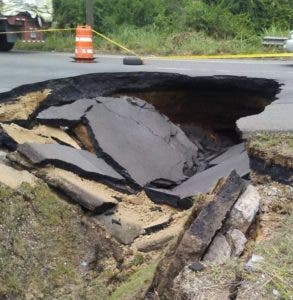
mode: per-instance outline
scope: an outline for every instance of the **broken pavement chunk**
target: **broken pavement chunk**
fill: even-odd
[[[244,143],[240,143],[240,144],[235,145],[231,147],[225,152],[219,156],[218,155],[217,157],[208,163],[211,165],[217,165],[224,162],[225,161],[235,156],[237,156],[244,152],[245,150],[245,145]]]
[[[89,180],[84,179],[70,172],[61,169],[55,168],[46,168],[36,172],[37,175],[47,182],[47,184],[59,190],[66,195],[72,200],[76,202],[85,208],[96,213],[101,213],[117,205],[119,202],[102,190],[98,188],[97,183]]]
[[[84,177],[102,182],[121,189],[125,183],[125,179],[102,159],[87,151],[75,149],[70,147],[57,144],[23,144],[18,146],[17,151],[26,157],[34,164],[43,166],[47,164],[52,164],[63,169],[76,173]]]
[[[44,110],[37,115],[37,120],[44,124],[51,124],[54,126],[67,126],[72,125],[79,122],[82,117],[96,102],[95,100],[91,99],[81,99],[72,103],[61,106],[52,106]]]
[[[97,98],[97,102],[102,102],[93,106],[91,110],[87,112],[84,118],[94,140],[94,144],[97,148],[97,153],[105,157],[119,171],[141,187],[151,184],[156,187],[162,182],[166,185],[173,185],[181,182],[187,178],[185,174],[193,170],[194,165],[194,161],[197,155],[197,148],[194,144],[190,142],[181,129],[170,122],[168,118],[162,115],[155,110],[153,106],[140,99],[132,98]]]
[[[146,193],[155,203],[166,204],[181,208],[189,208],[192,204],[190,198],[199,194],[205,194],[211,191],[219,179],[223,177],[228,176],[231,171],[235,169],[238,174],[242,177],[246,176],[250,172],[249,163],[249,159],[246,152],[241,154],[233,157],[216,166],[210,168],[202,172],[198,173],[187,180],[180,185],[171,190],[146,188]]]
[[[241,193],[245,185],[245,181],[234,171],[232,171],[229,176],[220,180],[217,186],[217,190],[212,199],[200,212],[189,227],[182,236],[177,244],[177,249],[170,250],[171,255],[168,259],[167,265],[164,266],[157,276],[159,276],[157,289],[159,293],[172,287],[174,278],[177,276],[184,266],[201,260],[212,240],[217,233],[222,227],[228,214]]]

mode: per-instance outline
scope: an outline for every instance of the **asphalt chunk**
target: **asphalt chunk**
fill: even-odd
[[[171,190],[163,189],[157,189],[147,188],[145,189],[146,193],[155,203],[166,204],[177,207],[185,209],[191,207],[192,203],[191,197],[201,194],[205,194],[211,191],[214,187],[218,180],[223,177],[228,176],[230,172],[234,170],[242,177],[244,177],[250,173],[249,160],[247,153],[243,152],[242,154],[232,157],[220,164],[210,168],[202,172],[198,173],[187,180],[180,185]]]
[[[196,171],[196,167],[197,147],[189,140],[181,129],[175,125],[165,116],[156,111],[152,105],[142,100],[135,98],[105,98],[99,97],[97,103],[85,115],[84,120],[87,124],[91,136],[97,153],[101,156],[117,170],[139,187],[149,186],[158,187],[162,187],[174,186],[185,180]]]
[[[70,147],[57,144],[38,144],[26,143],[18,146],[17,151],[28,159],[34,164],[40,166],[44,166],[48,164],[51,164],[55,166],[75,173],[86,178],[96,180],[109,185],[115,188],[122,189],[125,184],[126,180],[102,159],[97,157],[96,155],[84,150],[75,149]]]

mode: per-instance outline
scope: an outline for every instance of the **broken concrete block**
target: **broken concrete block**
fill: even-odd
[[[132,244],[134,240],[144,232],[144,231],[140,224],[136,223],[131,220],[131,218],[128,219],[122,218],[114,213],[113,214],[107,213],[106,214],[102,214],[96,217],[95,219],[98,223],[102,224],[111,235],[121,243],[127,245]]]
[[[111,208],[115,207],[119,202],[99,188],[95,182],[81,178],[73,173],[61,169],[55,168],[46,168],[40,170],[36,172],[36,175],[43,179],[48,185],[53,187],[57,189],[63,193],[67,196],[73,201],[85,208],[96,213],[101,213]]]
[[[232,255],[238,257],[242,254],[245,249],[245,246],[247,242],[247,238],[245,236],[241,231],[237,229],[232,229],[234,230],[229,230],[227,233],[227,238],[230,242],[232,246]]]
[[[218,233],[214,238],[211,244],[210,245],[208,250],[205,255],[203,259],[204,261],[208,261],[217,264],[222,264],[226,262],[230,257],[232,252],[231,248],[224,235],[220,233]]]
[[[228,176],[231,171],[235,169],[238,174],[242,177],[247,175],[250,171],[249,166],[249,159],[246,152],[244,152],[241,154],[233,157],[227,160],[220,164],[206,170],[202,172],[198,173],[187,180],[180,185],[171,190],[161,189],[145,188],[146,193],[155,203],[166,204],[177,207],[182,208],[188,208],[192,206],[192,200],[189,198],[201,194],[205,194],[211,191],[219,179],[222,177]]]
[[[44,110],[38,114],[37,119],[40,123],[56,126],[68,126],[73,125],[79,122],[84,114],[97,102],[93,99],[81,99],[72,103],[61,106],[52,106]]]
[[[18,144],[30,143],[49,144],[54,144],[59,143],[68,145],[73,147],[77,149],[80,149],[79,145],[66,133],[60,129],[46,126],[38,126],[30,130],[24,128],[12,123],[13,124],[0,124],[3,132],[9,140],[6,144],[9,148],[13,148],[14,151]]]
[[[197,147],[189,141],[181,129],[170,122],[167,118],[156,111],[153,106],[141,100],[132,98],[96,98],[100,103],[95,105],[86,114],[84,118],[94,140],[94,144],[97,148],[96,150],[101,156],[105,156],[111,163],[117,169],[136,184],[141,187],[148,185],[165,187],[179,183],[186,179],[186,175],[192,171],[194,165],[193,161],[197,155]]]
[[[37,181],[37,178],[33,175],[31,174],[27,171],[20,171],[13,168],[4,164],[0,163],[0,183],[1,183],[13,189],[16,189],[20,187],[22,183],[27,183],[34,186]]]
[[[244,186],[244,182],[238,174],[234,170],[225,180],[220,188],[219,186],[216,194],[215,194],[213,199],[200,213],[185,233],[176,251],[173,264],[177,271],[185,265],[191,263],[200,259],[211,242],[217,231],[222,227],[227,215],[243,190]]]
[[[246,189],[237,201],[234,206],[228,218],[225,226],[229,228],[234,228],[246,233],[249,227],[255,218],[256,215],[259,210],[260,206],[260,201],[261,199],[259,194],[255,187],[249,184]]]
[[[244,152],[245,150],[245,144],[243,143],[239,143],[241,144],[238,144],[229,148],[228,150],[219,156],[218,155],[217,157],[208,163],[211,165],[217,165],[224,162],[225,161],[235,156],[237,156]]]
[[[34,164],[39,166],[43,166],[47,164],[52,164],[63,169],[76,173],[86,178],[93,179],[121,189],[125,188],[125,179],[102,159],[87,151],[75,149],[70,147],[57,144],[23,144],[18,146],[17,150]]]

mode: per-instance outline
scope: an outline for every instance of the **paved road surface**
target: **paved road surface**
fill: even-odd
[[[46,80],[91,73],[106,72],[156,71],[169,72],[174,72],[188,75],[197,76],[228,75],[267,78],[274,79],[283,84],[281,93],[278,96],[278,100],[266,108],[264,112],[259,115],[243,118],[238,121],[239,128],[244,132],[248,132],[257,130],[286,131],[293,131],[293,60],[195,60],[183,61],[175,60],[171,61],[165,60],[146,60],[144,66],[123,66],[121,57],[113,56],[100,56],[95,64],[77,64],[72,62],[71,54],[56,53],[14,51],[9,53],[0,53],[0,65],[1,69],[0,82],[0,92],[8,91],[20,85],[38,82]]]

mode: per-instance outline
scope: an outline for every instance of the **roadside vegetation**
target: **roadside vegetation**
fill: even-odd
[[[265,35],[278,35],[287,36],[293,28],[293,8],[290,0],[256,0],[252,1],[242,0],[150,0],[146,1],[132,0],[112,0],[108,1],[94,0],[95,18],[95,29],[99,31],[140,54],[210,54],[233,53],[248,53],[268,51],[283,51],[277,48],[263,48],[261,38]],[[85,23],[84,8],[84,1],[78,0],[68,0],[60,1],[54,0],[55,11],[53,27],[64,28],[74,28],[77,24]],[[18,43],[17,48],[22,49],[29,49],[59,51],[72,51],[74,47],[74,32],[70,33],[50,33],[47,37],[47,42],[43,45],[30,45]],[[118,48],[99,38],[95,38],[95,48],[100,52],[121,52]]]

